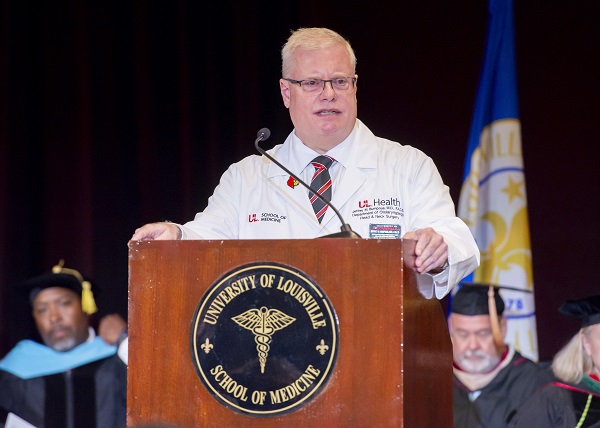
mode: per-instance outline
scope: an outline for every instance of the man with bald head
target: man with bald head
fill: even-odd
[[[420,283],[430,285],[440,299],[459,281],[479,265],[479,251],[467,226],[457,217],[449,192],[431,158],[415,148],[377,137],[357,116],[357,88],[356,57],[350,43],[338,33],[326,28],[302,28],[293,32],[282,49],[282,75],[279,86],[284,106],[288,109],[294,128],[285,141],[268,151],[274,158],[334,204],[348,224],[364,239],[402,238],[416,240],[413,269],[421,275]],[[181,225],[165,222],[148,224],[136,230],[131,240],[168,239],[303,239],[320,237],[339,232],[341,221],[313,192],[301,187],[295,179],[264,156],[250,156],[229,167],[208,202],[208,206],[191,221]]]

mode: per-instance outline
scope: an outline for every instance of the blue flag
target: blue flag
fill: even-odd
[[[467,280],[474,282],[508,286],[528,291],[528,293],[503,289],[499,290],[507,306],[504,314],[508,321],[507,342],[512,344],[525,356],[537,361],[538,353],[530,240],[517,93],[512,0],[489,0],[489,19],[484,62],[479,84],[470,132],[462,186],[458,206],[458,214],[470,228],[481,251],[481,265]]]

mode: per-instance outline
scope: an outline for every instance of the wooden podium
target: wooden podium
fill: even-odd
[[[452,357],[451,344],[442,308],[438,300],[425,298],[417,288],[417,275],[404,264],[414,249],[414,240],[366,240],[321,238],[309,240],[152,241],[129,242],[129,320],[128,427],[160,422],[186,427],[452,427]],[[190,327],[199,301],[217,279],[230,270],[249,263],[266,261],[291,266],[305,273],[317,283],[328,297],[339,321],[339,344],[337,360],[321,392],[300,408],[287,414],[268,417],[255,417],[232,410],[216,400],[198,377],[190,350]]]

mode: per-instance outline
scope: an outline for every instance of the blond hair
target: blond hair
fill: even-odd
[[[293,57],[295,50],[300,48],[304,49],[313,50],[335,46],[341,44],[346,48],[349,54],[351,63],[354,69],[356,68],[356,56],[350,44],[346,39],[336,32],[326,28],[302,28],[293,31],[281,51],[282,63],[282,76],[286,78],[292,67]]]
[[[581,381],[583,376],[591,372],[593,368],[593,362],[591,358],[584,350],[582,342],[582,336],[591,334],[589,326],[583,328],[575,335],[571,339],[554,357],[551,367],[554,374],[560,379],[566,382],[577,383]]]

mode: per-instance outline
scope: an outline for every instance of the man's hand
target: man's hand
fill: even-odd
[[[99,335],[107,344],[111,345],[115,345],[117,342],[121,333],[127,329],[127,323],[120,315],[116,314],[110,314],[105,316],[100,320],[99,327]]]
[[[411,239],[416,241],[415,250],[415,256],[413,269],[420,274],[427,273],[439,273],[448,260],[448,247],[441,235],[431,228],[426,228],[408,232],[404,235],[402,239]]]
[[[137,229],[136,230],[130,240],[177,240],[181,239],[180,229],[175,224],[163,222],[158,223],[153,223],[147,224]]]

